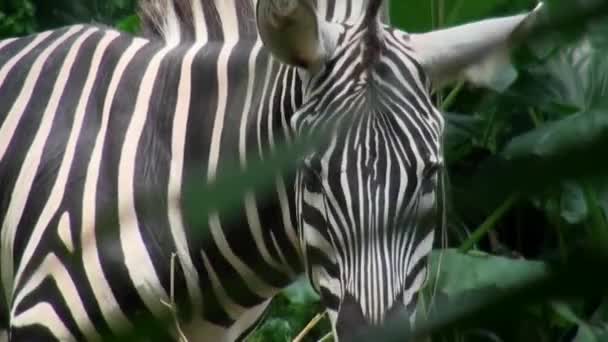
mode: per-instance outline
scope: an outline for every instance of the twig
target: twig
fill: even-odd
[[[510,210],[518,198],[518,194],[514,194],[505,200],[505,201],[500,207],[496,209],[470,237],[460,246],[459,251],[463,253],[468,252],[472,248],[490,231],[495,228],[495,227],[498,222],[508,210]]]
[[[318,324],[321,319],[325,316],[326,312],[324,312],[316,315],[304,328],[294,339],[293,342],[301,342],[306,335]]]
[[[174,321],[176,331],[178,335],[178,340],[181,342],[188,342],[188,340],[181,328],[177,312],[177,307],[175,303],[174,290],[175,267],[175,263],[176,253],[172,253],[171,257],[170,268],[170,304],[161,299],[161,303],[167,307],[170,311]]]
[[[319,340],[318,342],[324,342],[329,340],[329,339],[333,337],[333,332],[330,332],[328,333]]]

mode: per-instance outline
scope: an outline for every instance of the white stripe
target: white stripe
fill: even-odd
[[[307,223],[308,222],[303,222],[303,234],[306,236],[307,246],[315,247],[324,252],[325,256],[330,260],[335,260],[335,250],[330,242],[326,240],[324,236],[319,233],[319,227],[314,227]]]
[[[34,190],[30,188],[40,163],[46,142],[51,133],[52,124],[55,118],[60,101],[63,96],[72,68],[75,64],[75,60],[83,42],[98,29],[92,27],[79,36],[70,49],[61,67],[50,96],[37,133],[28,152],[26,159],[23,165],[25,173],[24,178],[30,180],[30,183],[17,183],[15,188],[27,194]],[[66,165],[65,160],[65,154],[56,180],[49,197],[29,237],[18,267],[15,277],[15,284],[19,283],[24,269],[29,263],[40,242],[43,235],[61,203],[68,174],[70,164]]]
[[[346,22],[348,18],[347,17],[347,1],[342,0],[338,0],[334,2],[334,14],[332,20],[334,22]]]
[[[253,193],[250,192],[245,194],[245,208],[248,225],[254,240],[257,249],[265,262],[277,270],[283,270],[282,265],[271,257],[265,242],[263,235],[263,231],[260,220],[256,201]]]
[[[262,46],[261,42],[257,41],[253,48],[249,57],[248,68],[248,77],[247,90],[241,123],[239,131],[239,154],[241,167],[246,168],[247,159],[247,131],[249,115],[251,111],[254,88],[254,83],[256,76],[256,61]]]
[[[324,22],[327,18],[328,14],[328,8],[327,1],[329,0],[317,0],[317,12]],[[345,1],[343,0],[336,0],[339,1]]]
[[[184,57],[182,63],[180,79],[178,87],[178,95],[174,114],[171,150],[172,148],[169,178],[168,191],[168,216],[171,233],[177,250],[176,252],[183,270],[188,290],[195,313],[200,313],[202,295],[199,286],[199,278],[193,263],[190,253],[182,217],[179,205],[179,200],[173,200],[172,198],[180,199],[184,164],[185,143],[187,132],[187,126],[192,90],[192,67],[193,61],[196,55],[202,48],[203,44],[198,44],[189,49]],[[199,3],[199,1],[194,1],[191,3]]]
[[[277,89],[282,88],[282,85],[279,85],[280,78],[285,76],[284,72],[286,68],[283,64],[280,64],[277,72],[275,75],[275,86],[272,87],[269,95],[268,93],[268,99],[267,103],[268,107],[265,112],[266,125],[267,129],[266,135],[267,135],[269,146],[269,152],[272,154],[275,150],[275,134],[274,130],[275,126],[275,115],[280,116],[281,114],[281,107],[275,108],[275,105],[277,97]],[[258,126],[258,131],[263,131],[262,126]]]
[[[107,131],[111,107],[114,101],[118,85],[121,80],[126,68],[134,56],[147,42],[137,39],[132,42],[128,49],[123,52],[121,57],[112,73],[112,78],[110,82],[104,102],[99,132],[98,132],[87,171],[86,182],[85,180],[82,210],[82,230],[81,235],[83,250],[83,263],[86,275],[101,311],[112,332],[119,333],[124,329],[130,329],[131,325],[118,304],[104,274],[99,257],[96,235],[96,205],[97,187],[101,165],[101,159]],[[97,77],[100,60],[106,47],[117,36],[109,36],[103,41],[99,43],[94,60],[94,70],[92,67],[89,76]],[[84,106],[86,109],[86,100]]]
[[[59,341],[75,341],[76,339],[67,328],[61,319],[50,304],[42,302],[35,305],[22,313],[18,316],[11,319],[11,327],[20,327],[36,325],[45,322],[43,324],[54,337]]]
[[[351,187],[349,183],[349,175],[346,171],[350,167],[349,160],[350,146],[354,146],[351,140],[353,140],[352,134],[352,130],[349,130],[344,141],[343,153],[341,157],[340,184],[345,200],[345,206],[347,211],[346,216],[353,226],[355,224],[356,220],[353,203],[353,196],[351,193]],[[347,245],[347,255],[349,255],[348,260],[345,262],[344,271],[347,275],[353,268],[352,261],[356,255],[353,246],[357,243],[356,233],[355,236],[351,243]],[[344,224],[348,227],[348,222]]]
[[[268,57],[266,65],[266,74],[262,91],[262,95],[260,98],[258,106],[256,128],[257,134],[258,156],[263,159],[264,153],[262,137],[262,129],[258,129],[262,127],[262,119],[268,114],[264,112],[266,102],[268,99],[267,95],[269,87],[271,86],[271,77],[273,69],[274,63],[274,58]]]
[[[0,50],[11,43],[17,40],[17,38],[9,38],[11,39],[7,39],[0,41]]]
[[[87,335],[87,340],[101,340],[84,306],[75,284],[71,278],[69,272],[55,254],[50,253],[43,261],[18,294],[15,303],[20,303],[22,299],[26,297],[36,289],[46,279],[50,277],[55,283],[59,291],[78,327],[80,331]],[[37,323],[43,326],[48,326],[48,322],[40,314],[38,322],[30,322],[31,325]],[[21,324],[21,313],[15,316],[13,325],[17,325]],[[18,304],[12,305],[17,308]],[[50,330],[54,330],[50,326]]]
[[[64,245],[70,253],[74,253],[74,246],[72,236],[72,227],[70,217],[68,212],[64,212],[61,216],[58,225],[57,231],[60,238]]]
[[[213,240],[226,262],[230,264],[244,281],[246,286],[257,295],[262,298],[268,298],[273,296],[279,290],[266,283],[259,277],[234,253],[223,232],[218,215],[216,214],[211,214],[209,221],[209,226]]]
[[[291,248],[296,251],[302,262],[302,258],[301,251],[299,248],[297,234],[295,227],[293,225],[289,204],[289,199],[284,180],[283,178],[278,178],[276,182],[276,187],[278,195],[279,203],[280,204],[283,223],[286,235],[291,243]],[[283,249],[289,248],[287,246],[283,246]]]
[[[191,8],[193,19],[195,38],[196,41],[203,44],[207,43],[208,39],[208,35],[207,26],[204,13],[202,6],[201,1],[189,1],[191,5]]]
[[[239,339],[244,331],[251,328],[262,316],[266,311],[266,309],[273,299],[271,298],[253,307],[249,308],[244,314],[240,316],[237,322],[231,326],[226,336],[225,341],[233,341],[242,340],[247,341],[250,340],[246,337],[243,339]],[[251,330],[250,334],[253,334],[255,330]],[[207,339],[207,341],[211,341],[211,339]]]
[[[282,251],[281,247],[280,247],[275,235],[275,232],[271,231],[270,232],[270,236],[272,240],[272,243],[278,255],[278,257],[280,261],[285,267],[286,271],[290,278],[296,278],[298,274],[297,275],[290,266],[285,256]]]
[[[408,266],[408,272],[418,264],[423,258],[429,254],[432,248],[434,239],[434,232],[432,229],[423,240],[418,243],[411,256]]]
[[[228,295],[222,285],[218,276],[210,262],[204,251],[201,251],[203,262],[208,274],[214,294],[220,305],[225,311],[232,320],[237,320],[241,315],[247,311],[247,310],[233,301]]]
[[[238,19],[236,9],[235,0],[221,0],[216,2],[217,9],[220,16],[220,20],[224,36],[224,41],[227,43],[235,43],[239,40]]]
[[[9,203],[2,226],[1,241],[2,280],[5,291],[7,302],[12,302],[14,262],[13,248],[17,229],[23,214],[34,178],[41,160],[43,147],[51,127],[54,111],[46,111],[31,147],[28,152],[23,163],[11,195]],[[0,161],[9,143],[12,139],[15,129],[23,114],[46,61],[51,53],[63,42],[80,30],[83,26],[74,26],[43,51],[33,64],[20,93],[12,107],[5,122],[0,130],[0,141],[8,143],[0,146]]]
[[[228,44],[222,48],[218,58],[217,68],[218,88],[218,101],[211,141],[209,160],[208,179],[212,183],[215,179],[219,160],[220,148],[229,93],[228,94],[229,81],[228,76],[229,60],[234,44]],[[254,274],[245,265],[240,263],[227,244],[225,236],[219,224],[219,219],[214,219],[215,214],[210,217],[209,222],[214,240],[219,246],[224,246],[220,249],[237,270],[241,269],[245,274]],[[262,256],[269,264],[280,268],[280,265],[271,258],[263,239],[254,232],[254,238]],[[254,289],[257,292],[267,293],[269,289],[261,283],[260,288]]]
[[[423,285],[426,278],[427,271],[424,267],[418,274],[412,283],[410,287],[411,288],[406,289],[403,299],[405,305],[407,305],[411,302],[413,297],[416,292],[418,292]]]
[[[219,158],[221,138],[223,133],[224,123],[228,98],[228,94],[229,80],[228,76],[229,60],[234,44],[225,44],[222,48],[218,57],[217,68],[218,91],[216,112],[214,118],[214,122],[210,147],[208,173],[208,179],[211,183],[215,180]]]
[[[71,36],[82,28],[82,26],[74,26],[50,45],[37,57],[30,70],[21,89],[21,90],[0,128],[0,142],[4,142],[0,146],[0,160],[2,160],[12,138],[16,128],[22,117],[43,67],[50,54],[62,43]],[[28,52],[35,47],[51,33],[45,32],[36,37],[26,48],[22,50],[16,55],[0,69],[0,86],[3,84],[8,74],[16,63]]]
[[[0,86],[3,84],[8,74],[17,63],[28,53],[37,46],[49,36],[52,34],[52,31],[48,31],[39,34],[25,47],[20,50],[20,51],[4,64],[0,70]]]
[[[163,35],[167,44],[171,45],[175,45],[180,43],[181,37],[181,31],[180,20],[176,12],[175,5],[174,1],[166,1],[166,13],[164,13],[164,24],[163,28],[164,30]]]
[[[135,195],[136,191],[135,180],[139,176],[136,172],[136,162],[137,152],[147,117],[154,84],[157,78],[161,63],[172,47],[168,46],[162,49],[152,57],[140,83],[135,105],[122,147],[118,169],[118,208],[122,209],[119,219],[120,223],[120,241],[124,256],[124,262],[130,277],[140,297],[148,309],[158,317],[162,315],[166,310],[161,301],[169,302],[168,296],[161,284],[141,233],[135,206]]]

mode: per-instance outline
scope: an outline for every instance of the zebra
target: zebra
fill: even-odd
[[[166,333],[170,338],[185,336],[188,340],[225,341],[244,340],[260,320],[274,295],[303,273],[320,296],[338,340],[348,340],[366,326],[377,325],[404,312],[414,317],[417,294],[427,277],[426,261],[442,211],[438,198],[443,118],[431,100],[433,90],[460,76],[480,84],[491,81],[516,38],[530,30],[540,7],[530,13],[411,35],[388,25],[386,3],[380,0],[141,0],[142,36],[135,36],[98,25],[76,25],[0,42],[0,255],[3,305],[2,322],[11,341],[98,340],[128,332],[140,317],[162,317],[169,309],[163,303],[174,302],[179,324]],[[199,239],[183,214],[180,199],[190,178],[211,182],[230,164],[245,168],[253,160],[267,158],[279,146],[336,121],[346,122],[325,145],[305,156],[295,174],[278,176],[270,194],[247,193],[232,216],[215,213],[208,218],[208,238]],[[147,192],[163,209],[151,219],[136,194]],[[116,209],[109,219],[100,217],[107,208]]]

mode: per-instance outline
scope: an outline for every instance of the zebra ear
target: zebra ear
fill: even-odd
[[[488,86],[497,90],[503,90],[513,82],[518,74],[510,63],[510,49],[532,31],[544,4],[540,3],[534,10],[526,14],[502,18],[492,19],[423,34],[412,34],[412,46],[417,53],[424,68],[430,76],[434,87],[438,88],[455,79],[461,78],[479,85]]]
[[[258,30],[264,45],[280,60],[291,65],[312,69],[321,64],[327,55],[323,40],[323,30],[326,23],[319,19],[314,6],[310,0],[258,0],[256,15]]]

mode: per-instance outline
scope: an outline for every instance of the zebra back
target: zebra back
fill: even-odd
[[[255,7],[258,0],[140,0],[140,17],[144,34],[152,38],[159,38],[171,43],[194,41],[200,42],[215,41],[235,42],[243,39],[250,40],[257,40],[257,29],[255,19]],[[353,22],[361,17],[367,8],[369,0],[312,0],[317,7],[319,15],[329,21],[340,22]],[[388,5],[384,1],[383,8],[383,21],[388,22]]]

